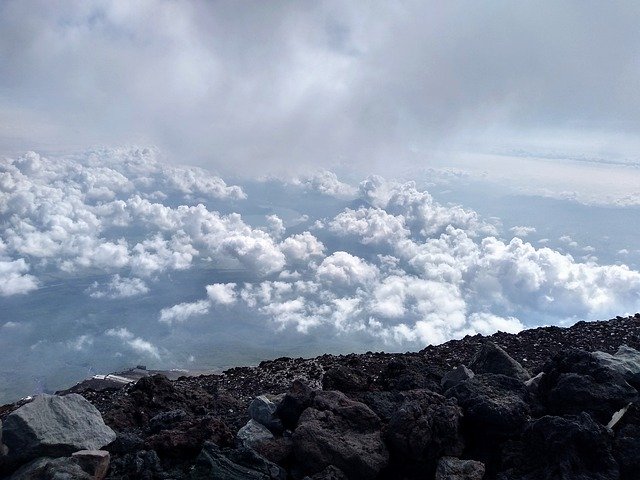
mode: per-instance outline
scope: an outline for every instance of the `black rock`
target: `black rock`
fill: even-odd
[[[281,468],[261,457],[255,452],[247,448],[223,450],[211,442],[206,442],[191,472],[191,480],[284,480],[286,475]]]
[[[321,391],[316,393],[311,407],[307,408],[301,416],[297,427],[293,435],[293,448],[296,472],[302,475],[313,475],[332,465],[338,467],[351,479],[366,479],[375,478],[388,463],[388,452],[382,440],[380,420],[371,409],[365,405],[350,399],[340,392],[331,392]]]
[[[304,383],[295,379],[289,391],[278,405],[275,412],[282,422],[283,426],[291,430],[295,429],[299,418],[302,413],[307,407],[311,405],[313,395],[313,391]]]
[[[640,406],[637,402],[628,406],[622,417],[613,428],[615,437],[614,440],[614,455],[620,467],[620,475],[621,480],[634,480],[638,478],[638,472],[640,472]]]
[[[592,354],[581,350],[571,350],[557,354],[544,365],[544,375],[540,380],[538,387],[539,398],[550,414],[556,415],[577,414],[588,411],[592,418],[603,424],[607,424],[615,412],[638,398],[638,392],[626,382],[623,376],[617,372],[605,366]]]
[[[368,389],[370,382],[370,380],[367,375],[353,368],[342,365],[336,365],[325,372],[322,383],[323,390],[336,390],[344,392],[351,392],[364,391]]]
[[[545,416],[531,423],[524,432],[520,448],[515,455],[505,458],[505,463],[510,467],[497,478],[508,480],[530,480],[541,479],[576,480],[616,480],[620,478],[618,466],[612,452],[612,434],[603,426],[594,421],[586,412],[579,415],[571,415],[562,417],[554,416]]]
[[[439,458],[444,455],[457,456],[462,454],[464,445],[461,433],[461,422],[462,412],[455,399],[448,399],[436,393],[426,390],[415,390],[404,393],[405,398],[402,404],[392,416],[387,426],[385,437],[392,455],[392,470],[401,471],[410,478],[433,475]]]
[[[522,381],[527,381],[530,377],[529,372],[519,363],[511,357],[500,347],[492,342],[485,342],[476,353],[471,360],[468,367],[475,373],[485,373],[500,374],[516,378]]]
[[[441,382],[442,389],[445,391],[454,386],[466,380],[468,380],[474,377],[474,372],[464,365],[461,365],[453,369],[448,372],[442,377]]]
[[[176,424],[187,418],[187,413],[182,409],[175,409],[165,412],[163,412],[157,415],[150,419],[149,424],[149,428],[150,432],[154,433],[172,428]]]

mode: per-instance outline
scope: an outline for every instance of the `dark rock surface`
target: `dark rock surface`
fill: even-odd
[[[74,389],[93,404],[118,436],[104,448],[112,455],[107,478],[144,480],[149,479],[218,478],[343,480],[365,478],[400,480],[416,478],[462,480],[614,479],[637,480],[640,463],[640,407],[638,374],[640,339],[640,315],[603,322],[581,322],[569,328],[548,327],[524,331],[517,335],[498,333],[487,338],[478,335],[404,354],[374,353],[320,356],[314,359],[281,358],[252,367],[238,367],[216,374],[169,379],[161,375],[143,375],[135,382],[115,382],[107,388],[90,382]],[[75,450],[100,446],[74,444],[74,448],[46,453],[59,457],[30,465],[51,475],[66,469],[77,470],[78,461],[70,456]],[[14,442],[7,430],[7,416],[21,406],[38,405],[29,398],[15,404],[0,407],[5,442]],[[20,466],[0,454],[0,478],[9,478]],[[241,429],[251,420],[264,427],[260,440]]]

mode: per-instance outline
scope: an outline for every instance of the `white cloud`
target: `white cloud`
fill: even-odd
[[[362,244],[368,244],[395,243],[408,236],[410,232],[405,226],[405,218],[401,215],[392,215],[380,208],[361,208],[354,210],[347,208],[333,219],[328,226],[329,230],[341,236],[353,235],[359,237]]]
[[[208,298],[213,302],[217,304],[224,305],[233,305],[236,301],[236,294],[235,290],[236,284],[234,283],[217,283],[215,284],[207,285],[206,290]]]
[[[112,276],[110,280],[107,284],[101,285],[97,282],[95,282],[85,291],[91,298],[101,298],[116,299],[127,298],[143,294],[148,293],[149,289],[143,280],[136,278],[124,278],[117,274]]]
[[[159,360],[160,356],[158,348],[150,342],[134,335],[131,331],[124,327],[119,328],[115,328],[105,331],[106,336],[118,338],[122,340],[124,344],[128,345],[131,349],[140,354],[151,356]]]
[[[322,261],[316,272],[318,279],[326,283],[331,287],[353,287],[373,281],[378,276],[378,269],[360,258],[345,252],[342,251],[334,253]]]
[[[167,308],[163,308],[160,313],[159,321],[170,325],[174,323],[182,323],[194,316],[201,316],[209,313],[210,303],[207,299],[194,302],[187,302],[178,304]]]
[[[25,294],[38,288],[38,282],[35,276],[25,273],[30,269],[24,259],[17,259],[19,260],[9,261],[0,260],[0,296],[9,296],[19,294]]]
[[[510,230],[515,236],[520,237],[525,237],[531,234],[536,232],[536,228],[535,227],[525,226],[515,226],[511,228],[510,229]]]
[[[308,259],[322,257],[324,254],[325,247],[318,239],[309,232],[306,231],[300,234],[293,235],[285,239],[280,245],[280,249],[285,256],[289,264],[308,261]]]
[[[354,196],[356,192],[356,188],[340,181],[335,173],[325,170],[323,170],[308,176],[303,176],[295,180],[293,184],[299,184],[305,187],[309,191],[339,198],[346,198]]]

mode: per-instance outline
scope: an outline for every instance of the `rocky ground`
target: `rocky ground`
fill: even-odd
[[[222,373],[170,380],[162,375],[148,375],[133,383],[116,383],[104,389],[89,381],[56,396],[0,407],[6,455],[0,457],[0,474],[14,478],[52,478],[56,471],[76,471],[65,478],[98,478],[108,464],[107,478],[177,479],[181,478],[316,479],[468,479],[528,480],[545,479],[640,479],[640,351],[640,315],[601,322],[581,322],[569,328],[548,327],[524,331],[517,335],[498,333],[490,337],[474,336],[405,354],[370,353],[301,359],[281,358],[252,367],[233,368]],[[93,419],[79,431],[77,414],[71,422],[59,412],[84,411],[83,417]],[[76,425],[67,439],[43,438],[47,430],[65,436],[66,423]],[[75,402],[72,408],[58,402]]]

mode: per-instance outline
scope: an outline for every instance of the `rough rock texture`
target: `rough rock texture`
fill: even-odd
[[[537,478],[571,480],[575,479],[612,480],[619,478],[619,469],[612,452],[612,435],[606,428],[596,422],[586,412],[576,416],[570,415],[562,417],[546,416],[532,422],[524,433],[519,453],[513,458],[508,459],[514,466],[500,477],[505,479],[514,480]]]
[[[472,460],[463,460],[453,457],[442,457],[438,464],[435,476],[435,480],[482,480],[485,473],[485,467],[483,463]]]
[[[285,480],[285,472],[278,466],[262,458],[254,452],[248,449],[240,450],[233,452],[225,452],[213,443],[206,443],[201,453],[198,457],[190,477],[195,480],[272,480]]]
[[[462,455],[464,444],[461,433],[461,423],[462,411],[455,400],[448,399],[436,393],[426,390],[414,390],[405,393],[403,402],[391,417],[387,426],[385,438],[392,453],[393,469],[404,472],[407,476],[416,476],[420,474],[433,474],[439,457],[445,455]]]
[[[109,468],[110,460],[110,453],[104,450],[81,450],[72,454],[72,457],[84,471],[90,474],[94,480],[102,480],[106,475]]]
[[[261,424],[252,419],[250,419],[245,426],[240,429],[237,434],[237,438],[240,444],[250,448],[254,448],[265,442],[271,441],[275,438],[271,431]]]
[[[77,450],[90,449],[99,449],[116,439],[114,431],[105,424],[99,411],[83,397],[77,394],[72,394],[64,397],[45,395],[38,396],[30,403],[26,404],[7,416],[3,426],[3,439],[9,451],[9,456],[23,459],[44,456],[56,457],[70,454]]]
[[[493,342],[485,342],[473,357],[470,362],[469,367],[474,373],[483,373],[500,374],[516,378],[522,381],[527,381],[530,377],[529,372],[519,363],[507,354],[507,352]]]
[[[92,475],[82,469],[77,460],[69,457],[53,458],[44,457],[32,461],[23,466],[10,477],[11,480],[93,480]]]
[[[632,480],[637,478],[640,471],[640,405],[636,402],[629,406],[620,420],[613,426],[614,436],[614,455],[620,468],[621,480]]]
[[[464,365],[461,365],[453,369],[448,372],[442,377],[441,384],[443,391],[447,390],[466,380],[469,380],[475,376],[474,372]]]
[[[371,409],[362,403],[351,400],[339,391],[316,392],[312,405],[304,411],[299,420],[298,426],[293,435],[294,449],[297,471],[306,474],[315,474],[332,465],[343,471],[350,479],[366,479],[375,478],[386,465],[388,461],[388,452],[382,440],[380,420]]]
[[[636,387],[640,385],[640,351],[622,344],[614,354],[598,351],[592,353],[601,363],[601,364],[614,370],[621,374],[625,380]]]
[[[539,397],[549,413],[554,415],[575,414],[587,412],[595,419],[604,424],[608,423],[614,413],[638,397],[638,392],[630,385],[626,381],[622,375],[616,371],[603,365],[596,356],[588,352],[580,350],[570,350],[559,353],[550,359],[544,366],[545,375],[541,378],[538,388]]]
[[[276,409],[278,404],[282,399],[284,395],[275,396],[259,395],[249,404],[248,411],[250,418],[263,425],[273,432],[276,433],[280,433],[284,429],[282,422],[276,414]]]

